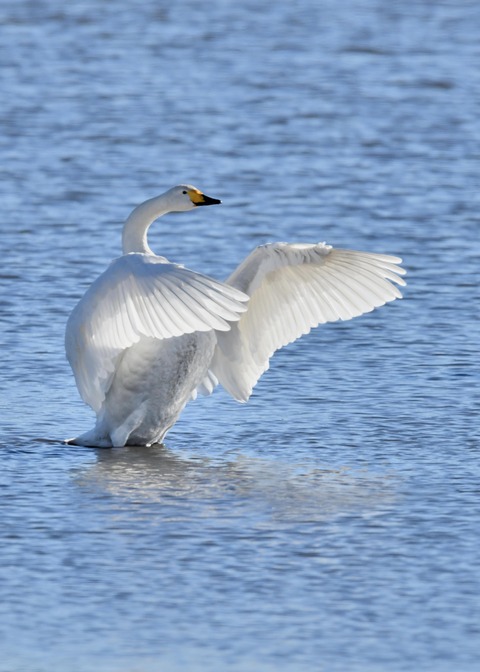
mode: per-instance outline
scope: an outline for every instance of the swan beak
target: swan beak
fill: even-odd
[[[220,204],[221,200],[210,197],[200,192],[195,191],[191,190],[189,194],[191,200],[195,206],[205,206],[209,205]]]
[[[207,196],[207,195],[202,194],[203,198],[202,202],[197,203],[197,205],[208,205],[221,204],[221,200]]]

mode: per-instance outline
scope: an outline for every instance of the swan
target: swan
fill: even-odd
[[[94,429],[66,442],[77,445],[103,447],[159,444],[178,418],[185,405],[200,392],[210,394],[219,382],[236,401],[247,402],[259,377],[269,368],[269,360],[276,350],[295,340],[321,323],[350,319],[403,296],[395,285],[405,285],[400,259],[392,256],[333,248],[325,243],[312,244],[275,242],[259,246],[250,253],[225,282],[220,282],[154,254],[148,245],[147,234],[150,224],[163,215],[221,203],[191,185],[178,185],[136,207],[125,222],[122,236],[123,252],[92,284],[71,313],[66,326],[66,352],[81,398],[97,413]]]

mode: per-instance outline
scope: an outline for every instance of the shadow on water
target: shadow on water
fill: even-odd
[[[270,519],[286,520],[319,521],[350,514],[375,515],[392,505],[396,495],[397,479],[394,474],[374,474],[365,470],[354,470],[347,467],[327,468],[304,462],[290,463],[230,453],[217,457],[185,457],[174,453],[161,444],[147,448],[130,447],[110,450],[95,450],[97,461],[79,474],[78,485],[131,502],[177,508],[192,516],[204,506],[208,507],[210,516],[212,507],[220,511],[224,508],[233,516],[250,509],[252,513],[260,511]]]

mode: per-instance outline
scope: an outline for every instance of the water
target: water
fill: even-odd
[[[296,671],[476,671],[480,654],[479,429],[479,289],[479,6],[477,2],[359,0],[283,3],[214,1],[201,8],[191,0],[62,3],[4,0],[0,7],[1,121],[1,303],[2,375],[0,603],[0,672]],[[102,450],[66,447],[59,441],[91,427],[92,414],[80,401],[62,350],[67,314],[91,281],[120,250],[120,225],[134,205],[180,181],[192,182],[223,201],[223,206],[167,218],[152,231],[151,244],[156,251],[216,277],[225,278],[254,245],[271,240],[327,241],[334,245],[402,255],[409,273],[405,299],[350,323],[326,325],[278,354],[247,405],[237,405],[221,390],[190,405],[161,448]]]

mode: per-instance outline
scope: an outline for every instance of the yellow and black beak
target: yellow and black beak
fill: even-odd
[[[201,192],[193,189],[188,192],[190,198],[192,202],[195,206],[205,206],[209,205],[220,204],[221,200],[209,197]]]

